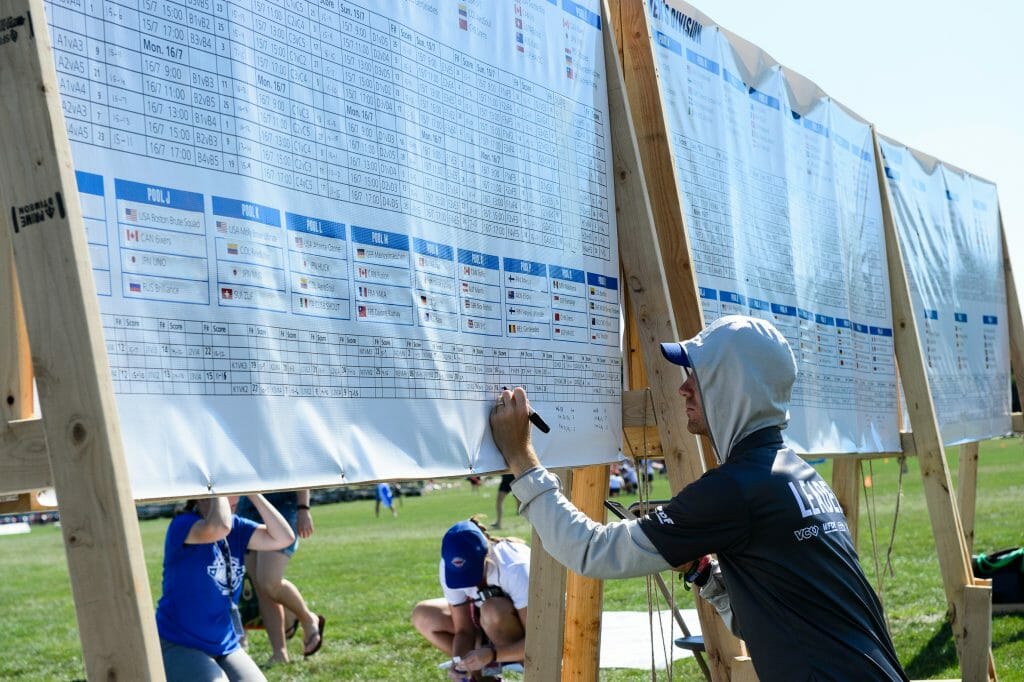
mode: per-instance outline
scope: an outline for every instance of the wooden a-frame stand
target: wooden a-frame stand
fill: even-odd
[[[0,375],[4,379],[5,418],[0,424],[0,493],[23,493],[52,485],[56,488],[86,670],[90,679],[161,680],[163,673],[148,582],[130,490],[69,146],[65,130],[49,35],[42,0],[18,0],[8,4],[3,14],[19,31],[19,40],[0,45],[0,83],[5,94],[0,109],[0,126],[19,133],[0,159],[0,200],[12,219],[0,238],[0,280],[11,285],[0,288],[0,318],[6,322],[0,335]],[[625,96],[618,79],[613,79],[611,93],[620,206],[639,213],[639,220],[625,220],[633,247],[624,256],[643,329],[645,356],[654,358],[659,340],[690,335],[700,329],[699,309],[672,310],[649,205],[629,128]],[[566,573],[543,550],[535,552],[532,570],[527,674],[533,679],[554,679],[562,668]],[[669,408],[682,374],[651,367],[648,374],[663,379],[656,385],[655,398],[674,488],[680,488],[701,474],[696,443],[687,433],[680,411]],[[607,481],[607,467],[594,467],[567,474],[581,506],[599,517]],[[597,600],[569,599],[574,608],[586,612],[576,623],[596,616],[598,625],[582,630],[591,643],[600,621],[600,583],[574,577],[569,588],[575,596],[587,589]],[[717,629],[738,654],[738,644],[722,627],[712,609],[702,608],[703,629],[712,657],[719,655]],[[609,73],[621,74],[610,31],[604,31]],[[32,372],[34,368],[43,418],[32,418]],[[726,673],[735,657],[730,650],[718,665]],[[686,328],[676,328],[675,318],[690,320]],[[640,241],[632,238],[648,229]]]
[[[3,4],[0,20],[17,35],[0,46],[0,130],[5,131],[5,144],[0,159],[0,197],[5,225],[0,232],[0,281],[4,282],[0,313],[5,314],[2,353],[6,416],[0,425],[0,478],[4,492],[20,492],[54,484],[60,502],[61,524],[87,674],[93,680],[164,680],[164,675],[139,529],[127,475],[117,413],[55,69],[53,53],[42,0],[12,0]],[[12,272],[12,245],[31,357],[43,419],[32,419],[32,393],[24,334],[18,327],[18,292]]]
[[[695,440],[687,436],[672,397],[681,378],[659,361],[658,341],[691,336],[703,326],[683,212],[656,75],[653,42],[643,3],[626,0],[607,0],[605,40],[620,252],[626,293],[636,310],[630,320],[648,376],[659,438],[674,492],[700,475],[700,457]],[[901,453],[880,453],[869,457],[918,456],[955,641],[964,680],[995,680],[995,668],[991,653],[991,589],[987,581],[972,578],[968,539],[972,533],[978,444],[968,444],[961,449],[959,500],[953,498],[951,480],[929,388],[908,286],[876,141],[875,155],[881,195],[892,300],[895,353],[907,401],[912,432],[901,435]],[[757,679],[740,643],[723,629],[714,614],[700,610],[714,680]],[[580,624],[578,612],[566,619],[562,679],[596,679],[597,638],[592,635],[595,619]],[[833,486],[849,518],[855,542],[859,504],[861,455],[833,455]],[[1024,384],[1024,330],[1003,231],[1003,244],[1012,364],[1019,386]],[[650,426],[650,421],[631,419],[641,412],[645,397],[624,395],[624,426]],[[604,513],[598,506],[585,508],[573,497],[581,509],[600,521]],[[599,585],[581,601],[600,605]],[[553,662],[535,670],[553,674],[558,669]],[[968,523],[962,521],[959,507],[967,510]],[[616,36],[621,42],[621,56],[614,46]],[[570,591],[568,602],[577,600]]]
[[[624,395],[624,425],[638,426],[635,416],[643,412],[643,400],[653,401],[659,439],[674,492],[703,475],[701,448],[686,428],[686,417],[678,407],[677,387],[684,381],[681,370],[661,361],[659,342],[695,335],[703,325],[685,238],[662,231],[665,210],[675,211],[675,225],[682,226],[681,205],[671,201],[652,205],[651,196],[676,195],[671,174],[656,185],[643,172],[627,96],[623,84],[619,53],[614,37],[622,34],[606,4],[604,11],[605,70],[608,91],[620,256],[624,274],[624,287],[635,311],[637,338],[649,377],[649,391]],[[568,596],[555,585],[545,585],[531,574],[531,587],[526,668],[526,679],[596,680],[600,619],[600,583],[573,576]],[[757,679],[740,642],[729,633],[713,608],[698,598],[697,605],[713,679],[742,681]],[[607,490],[607,467],[590,467],[573,472],[571,498],[581,510],[596,520],[604,520],[603,500]],[[534,567],[551,563],[534,533]],[[540,596],[546,616],[534,620],[534,606]],[[563,576],[566,570],[554,564],[548,569]],[[668,264],[675,270],[671,276],[665,271]]]
[[[52,485],[56,488],[86,670],[90,679],[161,680],[163,673],[139,531],[128,484],[116,409],[47,28],[42,0],[13,0],[0,14],[17,29],[20,39],[0,45],[0,129],[17,132],[0,157],[0,195],[8,228],[0,231],[0,375],[3,379],[5,417],[0,423],[0,492],[27,492]],[[674,394],[683,376],[659,359],[658,342],[691,336],[701,329],[702,319],[659,95],[645,88],[653,69],[649,31],[640,3],[614,3],[614,15],[606,9],[605,45],[622,265],[650,385],[649,393],[673,490],[678,490],[702,474],[701,446],[688,434]],[[992,668],[987,641],[989,591],[971,580],[959,514],[949,491],[949,476],[935,421],[904,277],[893,289],[897,352],[915,433],[904,449],[920,457],[964,679],[989,679]],[[600,582],[568,577],[544,551],[535,535],[527,666],[529,679],[596,679],[596,667],[584,654],[595,646],[600,620]],[[739,641],[726,631],[712,608],[698,604],[714,680],[757,679]],[[593,466],[567,475],[579,507],[600,519],[608,469]],[[1019,309],[1006,260],[1013,358],[1023,357]],[[902,271],[890,215],[886,217],[891,267]],[[31,365],[37,379],[42,419],[32,417]],[[629,78],[624,84],[613,34],[626,37],[623,56]],[[624,424],[637,426],[633,397],[624,395]],[[850,510],[856,510],[856,485],[837,486]],[[570,627],[563,626],[569,582]],[[855,481],[855,468],[844,466],[836,469]],[[1014,365],[1020,385],[1022,362]]]

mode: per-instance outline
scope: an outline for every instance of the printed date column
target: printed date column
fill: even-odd
[[[142,61],[143,90],[146,106],[145,132],[146,136],[146,154],[151,157],[192,165],[195,159],[191,110],[193,94],[190,84],[188,14],[184,5],[170,0],[142,0],[141,27],[138,40]],[[160,103],[167,108],[159,110]]]

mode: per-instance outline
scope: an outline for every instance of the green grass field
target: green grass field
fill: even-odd
[[[398,519],[374,517],[372,500],[315,507],[316,535],[301,546],[287,574],[304,593],[314,610],[328,617],[324,649],[308,661],[302,661],[300,637],[291,642],[292,664],[267,671],[270,680],[443,680],[435,666],[444,658],[423,642],[409,625],[408,616],[416,600],[440,595],[437,570],[440,537],[452,522],[478,512],[493,520],[495,484],[474,491],[462,480],[449,489],[403,500]],[[5,645],[0,661],[0,679],[71,680],[85,677],[60,533],[54,527],[35,527],[30,535],[0,537],[0,641]],[[900,659],[913,680],[959,677],[950,630],[945,621],[945,601],[917,463],[910,459],[903,481],[903,493],[892,558],[893,574],[885,573],[882,594]],[[1024,544],[1024,517],[1019,509],[1024,496],[1024,444],[1019,438],[983,443],[978,488],[976,551]],[[861,506],[860,554],[867,574],[877,587],[874,556],[884,566],[897,495],[898,460],[878,460],[870,466],[873,485]],[[997,615],[993,623],[993,650],[1001,681],[1024,680],[1024,615]],[[644,579],[606,582],[605,609],[647,611],[647,593]],[[163,538],[167,519],[140,524],[154,602],[159,598]],[[529,526],[514,514],[512,500],[506,501],[506,534],[529,538]],[[650,671],[603,671],[601,680],[650,680]],[[694,663],[685,660],[676,664],[674,680],[702,680]],[[264,634],[256,632],[250,652],[259,663],[270,655]],[[653,497],[668,496],[668,483],[661,477],[654,486]],[[682,606],[690,607],[689,594],[680,589],[675,592]],[[869,508],[877,530],[874,549],[869,524]],[[950,467],[955,479],[957,465],[955,449],[950,451]],[[831,478],[831,466],[818,466],[826,480]]]

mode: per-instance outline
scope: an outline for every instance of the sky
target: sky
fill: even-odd
[[[815,3],[793,0],[690,0],[692,4],[723,27],[759,46],[778,62],[812,80],[828,94],[877,126],[878,132],[974,174],[996,182],[1018,291],[1024,293],[1024,76],[1020,60],[1024,6],[1020,0],[979,0],[969,4],[944,0],[827,0]]]

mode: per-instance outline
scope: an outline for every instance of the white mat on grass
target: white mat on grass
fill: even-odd
[[[617,612],[607,611],[602,614],[600,668],[651,669],[652,653],[652,638],[655,665],[657,669],[666,669],[666,660],[670,655],[672,661],[691,656],[691,652],[674,646],[674,640],[684,635],[668,610],[652,613],[643,612]],[[702,634],[696,609],[683,609],[681,613],[692,636]]]

